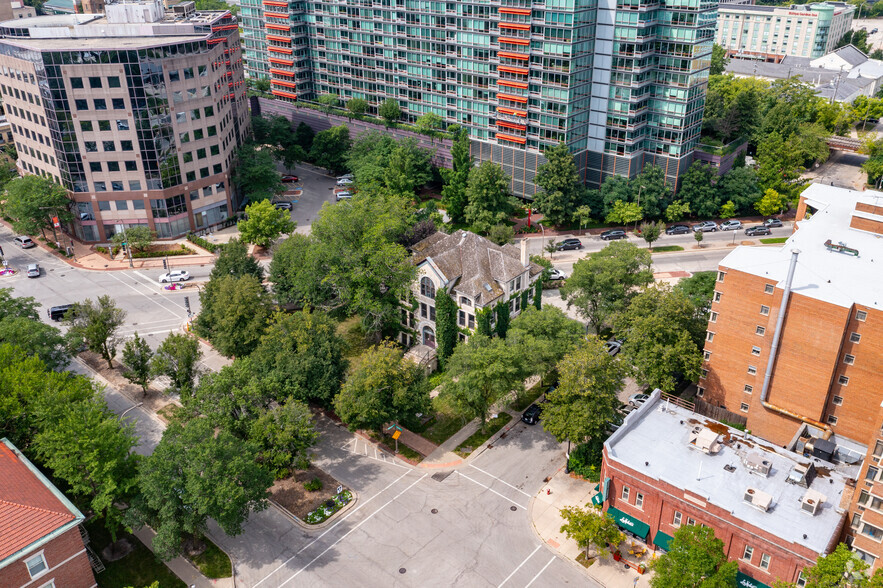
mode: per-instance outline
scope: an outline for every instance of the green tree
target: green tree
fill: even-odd
[[[543,412],[543,428],[554,436],[559,443],[564,441],[580,443],[589,438],[601,438],[620,405],[617,395],[621,388],[625,372],[623,363],[610,356],[601,340],[594,337],[587,337],[558,363],[559,384],[555,390],[547,394]]]
[[[384,185],[390,194],[413,199],[416,190],[432,180],[431,153],[426,149],[420,148],[415,138],[407,138],[397,142],[388,158],[384,178]]]
[[[125,243],[135,251],[143,251],[153,242],[155,235],[150,229],[148,225],[127,226],[124,231],[117,232],[110,238],[113,243],[121,246]]]
[[[779,132],[771,132],[758,146],[757,152],[758,174],[759,184],[762,189],[773,189],[780,193],[790,195],[796,192],[803,184],[798,180],[803,170],[801,163],[801,155],[796,153],[788,153],[786,144]]]
[[[246,143],[237,150],[237,163],[234,169],[234,180],[237,186],[246,196],[248,201],[254,202],[271,198],[285,189],[281,181],[281,176],[277,170],[273,150],[250,143]]]
[[[591,221],[592,215],[592,208],[588,205],[583,204],[579,206],[574,210],[572,218],[573,222],[579,222],[580,230],[587,224]]]
[[[45,426],[34,439],[33,450],[52,472],[54,477],[64,480],[71,494],[86,497],[91,510],[105,519],[105,523],[114,540],[123,515],[114,503],[127,502],[137,490],[136,464],[137,456],[130,451],[137,443],[132,424],[122,424],[118,417],[109,410],[103,400],[94,398],[66,406],[63,415],[49,426]]]
[[[716,187],[720,202],[732,201],[735,205],[736,212],[740,215],[749,215],[753,213],[753,206],[760,196],[757,174],[752,168],[742,167],[732,169],[720,178]]]
[[[837,587],[850,588],[856,588],[874,585],[879,586],[880,575],[875,573],[876,584],[868,581],[866,573],[869,566],[844,544],[840,543],[832,553],[819,556],[816,561],[816,565],[805,569],[803,573],[806,580],[805,588],[833,588]]]
[[[271,303],[268,295],[259,281],[251,275],[246,275],[240,278],[229,276],[210,280],[200,294],[202,309],[195,322],[197,332],[209,339],[217,350],[227,356],[246,356],[256,347],[271,315]]]
[[[136,330],[133,339],[126,341],[123,350],[123,362],[128,369],[123,373],[124,377],[132,383],[141,387],[144,394],[146,394],[148,389],[151,378],[151,361],[153,353],[149,345],[141,336],[140,338]]]
[[[641,224],[641,236],[648,244],[648,248],[652,249],[652,243],[659,239],[659,238],[664,232],[666,227],[664,222],[660,221],[654,222],[645,222]]]
[[[307,305],[323,308],[326,302],[333,299],[335,295],[331,284],[323,283],[325,271],[322,265],[324,252],[320,251],[318,241],[311,236],[294,233],[274,248],[274,253],[270,265],[270,280],[277,303],[282,304]]]
[[[457,322],[458,307],[456,303],[446,290],[439,288],[436,292],[435,298],[436,314],[436,327],[437,357],[440,370],[444,370],[447,361],[456,346],[459,333]]]
[[[349,112],[357,117],[359,117],[365,113],[369,109],[369,104],[367,100],[360,98],[353,98],[348,101],[346,105]]]
[[[704,272],[697,272],[688,278],[680,280],[675,287],[675,290],[685,295],[690,299],[697,311],[704,314],[709,310],[716,283],[717,271],[706,271]]]
[[[249,439],[259,446],[258,461],[271,471],[276,480],[289,476],[292,467],[299,469],[306,469],[310,462],[309,449],[317,443],[320,436],[316,428],[313,416],[307,404],[290,398],[285,403],[266,410],[255,419],[250,428]]]
[[[726,50],[721,46],[715,43],[712,48],[711,64],[709,74],[712,76],[719,75],[723,73],[729,60],[729,59],[726,55]]]
[[[238,222],[237,227],[243,242],[255,244],[260,247],[269,247],[280,235],[292,233],[297,225],[291,220],[290,212],[284,209],[278,209],[267,199],[247,206],[245,210],[247,218]]]
[[[720,218],[725,219],[733,218],[736,214],[736,208],[734,202],[730,200],[725,202],[721,207],[719,213]]]
[[[310,158],[315,165],[337,172],[345,169],[346,157],[351,145],[348,126],[341,125],[316,133],[313,139],[310,152]]]
[[[512,392],[520,392],[523,388],[523,380],[527,373],[526,359],[520,348],[507,344],[502,338],[492,338],[476,333],[465,342],[457,346],[448,363],[447,378],[443,386],[443,393],[451,398],[471,417],[478,417],[483,428],[491,406],[503,396]]]
[[[35,301],[34,297],[14,297],[12,288],[0,288],[0,320],[15,318],[26,318],[36,321],[40,321],[40,314],[38,310],[41,305]]]
[[[210,275],[210,280],[216,280],[226,276],[232,276],[238,278],[247,275],[254,276],[258,281],[263,281],[263,269],[254,257],[248,254],[248,249],[245,243],[237,238],[233,238],[225,244],[221,248]]]
[[[252,424],[271,403],[278,398],[277,391],[272,382],[265,378],[259,366],[249,357],[237,359],[217,372],[209,372],[202,377],[198,386],[191,396],[181,396],[184,406],[192,417],[202,416],[214,425],[232,433],[238,437],[246,436]]]
[[[568,506],[560,509],[560,515],[567,522],[560,527],[560,532],[565,534],[569,538],[575,540],[579,546],[585,548],[588,558],[590,548],[594,548],[598,553],[606,555],[608,551],[608,544],[616,546],[625,541],[625,536],[620,530],[612,516],[608,513],[600,512],[593,508],[582,508],[574,506]]]
[[[634,197],[632,186],[626,177],[614,175],[607,177],[601,185],[598,194],[598,196],[602,203],[602,207],[593,206],[593,209],[597,211],[599,218],[606,218],[613,210],[615,204],[618,200],[624,203],[630,203]]]
[[[641,206],[636,203],[621,201],[615,201],[611,210],[607,215],[605,220],[609,223],[614,223],[622,225],[627,225],[640,220],[645,217]]]
[[[386,341],[366,351],[360,358],[358,366],[347,379],[334,402],[335,411],[351,430],[362,429],[380,430],[383,425],[392,421],[401,422],[407,426],[415,422],[417,413],[426,413],[430,407],[429,391],[421,368],[403,356],[403,351],[393,343]]]
[[[338,106],[339,102],[339,96],[336,94],[330,93],[328,94],[323,94],[317,97],[317,101],[320,105],[321,110],[326,114],[330,114],[334,108]]]
[[[313,141],[315,136],[315,132],[309,125],[304,122],[300,122],[296,128],[293,139],[294,143],[300,147],[305,153],[309,153],[312,147]]]
[[[382,103],[378,109],[378,113],[388,127],[392,125],[401,118],[402,114],[401,108],[396,100],[392,98],[388,98]]]
[[[216,431],[207,419],[193,419],[185,424],[171,423],[151,456],[142,461],[138,478],[139,495],[133,501],[127,514],[130,524],[136,527],[150,525],[157,533],[153,540],[153,547],[157,556],[167,561],[181,554],[183,541],[190,537],[201,538],[206,530],[208,519],[213,519],[226,534],[237,536],[250,511],[263,510],[267,505],[268,489],[273,483],[272,475],[256,463],[260,451],[254,442],[237,439],[225,430]]]
[[[650,580],[651,588],[715,588],[736,587],[737,561],[727,561],[723,542],[715,537],[713,528],[704,526],[685,525],[678,528],[669,544],[669,550],[651,564],[655,573]]]
[[[704,237],[704,233],[701,231],[694,231],[693,237],[697,243],[697,247],[701,247],[701,242],[703,241]]]
[[[438,129],[440,129],[444,121],[440,116],[433,112],[427,112],[419,117],[415,122],[415,126],[418,132],[427,135],[434,136]]]
[[[493,311],[489,308],[481,308],[476,310],[476,329],[475,333],[489,338],[493,335],[492,325],[492,319]]]
[[[755,203],[754,207],[757,212],[764,216],[771,216],[780,213],[786,205],[786,201],[785,198],[773,189],[768,189],[760,199]]]
[[[496,320],[495,327],[495,332],[498,337],[505,338],[508,332],[510,321],[510,307],[508,301],[501,301],[496,304],[494,308]]]
[[[266,142],[275,146],[275,158],[283,163],[286,169],[291,169],[298,162],[306,158],[306,149],[300,145],[295,135],[292,133],[291,122],[287,117],[279,115],[272,118],[268,126]]]
[[[39,357],[49,370],[60,370],[66,367],[70,361],[70,353],[66,347],[64,338],[59,330],[36,319],[12,316],[0,319],[0,344],[7,343],[15,345],[29,355]]]
[[[164,376],[169,378],[170,384],[166,391],[179,394],[182,399],[188,397],[192,394],[199,371],[199,362],[202,357],[198,339],[188,334],[170,333],[159,346],[151,360],[151,372],[153,376]]]
[[[578,322],[568,317],[556,306],[548,306],[540,310],[528,305],[511,323],[507,336],[510,343],[521,347],[525,355],[531,358],[531,371],[535,374],[543,375],[551,371],[566,354],[576,347],[584,332],[583,326]]]
[[[464,128],[458,126],[451,130],[453,137],[453,144],[451,150],[453,163],[451,169],[440,169],[444,184],[442,191],[442,200],[453,223],[462,223],[465,219],[465,209],[468,203],[467,187],[468,187],[470,173],[474,165],[474,161],[470,154],[470,141],[468,133]]]
[[[571,151],[563,142],[545,151],[544,155],[547,161],[538,167],[535,179],[535,183],[539,189],[534,200],[534,205],[552,225],[562,225],[571,220],[577,207],[582,203],[585,192],[585,187],[581,180]]]
[[[674,201],[666,207],[665,215],[667,220],[671,222],[676,222],[682,220],[685,216],[691,213],[690,204],[681,200]]]
[[[714,172],[709,165],[696,161],[690,167],[682,179],[679,195],[682,200],[688,207],[688,211],[692,211],[698,218],[711,218],[716,215],[720,207],[719,197],[712,183]]]
[[[484,161],[470,172],[466,193],[468,203],[465,208],[464,213],[465,221],[471,226],[473,231],[480,233],[486,233],[494,225],[503,223],[514,213],[515,204],[509,192],[510,179],[502,170],[500,166],[490,161]]]
[[[534,294],[534,298],[533,302],[534,306],[537,310],[542,310],[542,296],[543,284],[541,280],[539,280],[535,283]]]
[[[196,0],[195,5],[195,9],[199,11],[230,11],[233,15],[238,15],[240,7],[238,6],[228,4],[223,0]]]
[[[648,165],[630,182],[634,196],[634,202],[638,204],[647,218],[660,218],[664,210],[671,201],[672,191],[667,182],[664,170],[659,165]]]
[[[686,295],[664,284],[650,286],[632,299],[629,305],[616,316],[614,322],[614,331],[625,340],[622,346],[622,356],[629,365],[633,367],[635,377],[642,384],[659,388],[666,392],[674,392],[680,376],[689,381],[695,381],[699,378],[702,361],[701,343],[704,339],[707,320],[697,315],[695,306]]]
[[[118,307],[109,295],[98,296],[97,303],[90,300],[74,304],[71,310],[67,313],[64,322],[68,329],[67,337],[70,343],[70,348],[75,349],[84,344],[89,351],[100,354],[107,363],[109,368],[113,368],[112,361],[116,354],[116,349],[119,342],[118,330],[123,324],[127,313]]]
[[[4,208],[5,214],[12,218],[13,229],[20,234],[33,235],[51,226],[55,235],[55,230],[51,222],[52,216],[58,216],[60,223],[70,223],[73,219],[73,215],[70,211],[71,202],[64,187],[45,177],[37,175],[27,175],[10,180],[5,184],[6,196]]]
[[[498,224],[492,226],[488,232],[488,239],[494,243],[500,246],[513,243],[515,233],[513,227],[509,225]]]
[[[653,279],[650,253],[624,241],[618,241],[608,244],[604,249],[578,261],[574,266],[573,273],[561,290],[562,296],[569,306],[575,306],[579,314],[599,333],[604,325],[617,313],[626,307],[636,288],[651,283]]]

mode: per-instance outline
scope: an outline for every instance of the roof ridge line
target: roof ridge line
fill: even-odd
[[[72,519],[76,518],[72,513],[68,512],[63,512],[55,511],[43,508],[25,504],[14,502],[1,498],[0,499],[0,503],[4,503],[9,505],[31,510],[54,514],[59,515],[67,516]]]

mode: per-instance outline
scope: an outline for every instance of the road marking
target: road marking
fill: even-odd
[[[363,524],[369,520],[374,516],[409,490],[429,475],[425,474],[418,479],[367,517],[360,522],[339,539],[329,546],[312,560],[304,566],[286,581],[279,585],[280,588],[292,580],[316,561],[342,541],[349,535],[355,531]]]
[[[524,564],[540,549],[541,545],[538,545],[527,557],[499,584],[497,588],[501,588],[509,579],[511,579]]]
[[[409,474],[410,470],[392,482],[376,494],[365,501],[355,509],[342,518],[315,539],[295,553],[295,555],[285,561],[261,580],[255,584],[253,588],[257,588],[262,583],[298,556],[298,555],[311,546],[351,516],[360,510],[378,496],[397,483],[403,478]]]
[[[510,502],[519,507],[526,509],[526,507],[520,504],[500,493],[494,490],[488,486],[471,478],[465,474],[460,471],[456,471],[459,475],[490,491],[499,496],[505,500]]]
[[[555,560],[555,556],[552,556],[548,563],[543,567],[525,587],[526,588],[527,588],[536,581],[539,577],[549,566]]]
[[[489,473],[471,464],[468,465],[473,468],[493,478],[515,490],[530,498],[532,495],[527,493],[513,485],[505,481],[500,478]]]
[[[162,308],[179,319],[183,320],[183,317],[177,314],[149,296],[133,286],[116,277],[113,272],[108,272],[107,275],[122,284],[144,297],[151,302]],[[173,301],[169,299],[164,299],[182,308]]]

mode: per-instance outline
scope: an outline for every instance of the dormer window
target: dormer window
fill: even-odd
[[[435,286],[431,280],[427,277],[422,277],[420,283],[420,291],[421,295],[431,298],[435,298]]]
[[[459,304],[462,306],[472,306],[472,302],[469,298],[464,296],[460,296],[459,299]]]

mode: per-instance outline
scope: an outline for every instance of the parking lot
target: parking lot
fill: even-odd
[[[279,171],[284,174],[291,173],[299,178],[298,182],[286,184],[286,187],[292,190],[300,188],[301,192],[298,196],[284,195],[275,200],[280,201],[288,201],[292,203],[291,216],[292,220],[297,223],[297,233],[309,233],[309,228],[322,206],[325,202],[335,203],[333,189],[336,183],[336,178],[330,175],[323,169],[305,163],[301,163],[291,172],[280,167]]]

